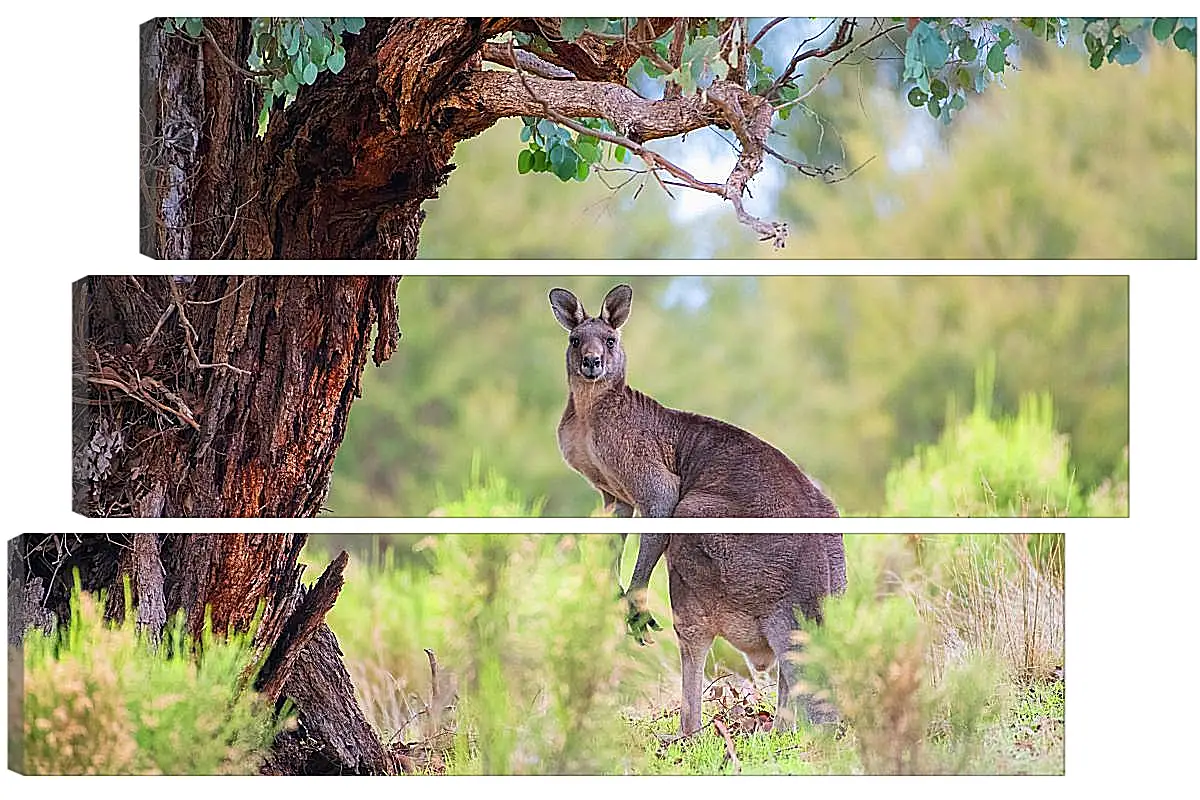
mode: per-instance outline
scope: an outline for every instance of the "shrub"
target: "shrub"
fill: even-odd
[[[922,585],[913,549],[898,537],[882,537],[854,549],[846,594],[826,600],[824,626],[818,627],[807,622],[796,635],[803,649],[793,656],[803,666],[806,689],[831,698],[852,730],[864,769],[870,773],[909,774],[966,771],[981,745],[979,731],[993,720],[1001,707],[995,662],[984,653],[935,669],[931,656],[938,629],[921,614],[913,598]]]
[[[1129,500],[1128,447],[1123,452],[1121,461],[1111,475],[1103,480],[1087,497],[1087,515],[1093,517],[1129,516]]]
[[[516,536],[501,534],[463,534],[437,538],[434,590],[447,599],[447,666],[456,673],[459,690],[456,772],[492,774],[560,774],[626,771],[629,756],[623,752],[620,681],[626,644],[612,570],[614,537],[577,535]]]
[[[450,517],[519,517],[540,516],[545,499],[527,500],[518,489],[511,487],[507,479],[494,470],[489,470],[485,479],[481,479],[481,457],[477,451],[473,457],[469,479],[458,498],[448,499],[440,486],[438,491],[439,505],[429,516]]]
[[[254,652],[249,635],[233,635],[227,640],[215,638],[207,628],[198,643],[187,637],[182,614],[168,624],[160,643],[154,644],[138,630],[128,606],[124,624],[109,624],[102,618],[103,601],[80,591],[77,577],[69,624],[48,635],[33,629],[24,638],[23,769],[30,774],[146,774],[191,775],[256,773],[281,724],[244,685],[253,668]]]
[[[1074,480],[1067,436],[1055,432],[1053,404],[1049,395],[1027,395],[1021,400],[1017,417],[992,418],[991,403],[995,370],[993,363],[977,371],[975,404],[971,414],[962,420],[949,422],[938,443],[919,446],[913,456],[887,474],[885,516],[1056,516],[1079,515],[1087,512]]]

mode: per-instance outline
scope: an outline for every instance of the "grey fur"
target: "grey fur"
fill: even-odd
[[[632,289],[623,283],[607,293],[598,317],[589,316],[577,298],[567,290],[554,288],[549,296],[554,316],[571,333],[566,354],[569,395],[558,429],[559,446],[565,460],[601,493],[605,509],[616,516],[691,517],[837,517],[835,505],[785,454],[750,433],[720,420],[665,407],[626,384],[626,359],[618,333],[631,311]],[[800,679],[795,664],[783,657],[792,646],[791,633],[797,628],[796,611],[820,623],[822,598],[846,588],[845,560],[842,534],[643,534],[629,591],[631,619],[644,614],[644,596],[653,568],[666,553],[674,624],[679,639],[683,674],[681,730],[685,735],[699,729],[704,660],[714,638],[721,635],[737,647],[758,670],[779,662],[780,718],[785,724],[794,720],[795,706],[803,702],[813,722],[830,721],[833,710],[806,697],[788,697]]]

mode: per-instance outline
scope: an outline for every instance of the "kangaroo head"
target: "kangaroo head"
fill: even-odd
[[[580,301],[568,290],[556,288],[549,293],[550,303],[555,317],[570,334],[566,356],[567,372],[570,382],[579,379],[590,382],[603,380],[623,380],[625,373],[625,357],[618,330],[627,321],[631,308],[632,288],[622,283],[609,291],[604,300],[599,317],[589,317]]]

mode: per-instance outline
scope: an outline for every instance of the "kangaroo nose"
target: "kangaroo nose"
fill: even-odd
[[[582,360],[584,368],[590,371],[599,369],[601,365],[601,356],[584,355]]]

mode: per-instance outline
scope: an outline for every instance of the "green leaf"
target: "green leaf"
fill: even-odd
[[[698,36],[691,42],[684,46],[681,57],[679,84],[685,95],[694,94],[697,87],[712,85],[706,74],[711,68],[714,77],[723,67],[723,73],[727,75],[728,67],[719,56],[719,40],[713,36]],[[718,61],[722,66],[716,66]]]
[[[304,30],[311,38],[320,38],[324,32],[324,27],[321,23],[318,18],[304,17],[302,20]]]
[[[1196,34],[1195,30],[1184,27],[1180,27],[1174,34],[1173,41],[1178,48],[1196,55]]]
[[[909,103],[914,107],[919,107],[925,104],[929,97],[918,87],[913,87],[908,93],[907,98]]]
[[[264,98],[263,105],[259,112],[257,128],[257,135],[260,139],[264,136],[269,124],[270,112],[270,108],[273,98],[271,94],[267,93]]]
[[[958,47],[958,52],[961,59],[965,61],[974,61],[978,54],[978,49],[974,42],[969,38],[960,43]]]
[[[586,180],[590,172],[590,168],[587,162],[580,160],[578,164],[575,177],[578,181],[582,182]]]
[[[598,33],[605,33],[608,26],[608,18],[584,18],[584,23],[587,30]]]
[[[1137,45],[1127,38],[1123,38],[1119,43],[1114,54],[1109,54],[1115,57],[1116,62],[1122,65],[1130,65],[1137,62],[1141,56],[1141,52]]]
[[[988,53],[986,58],[986,62],[988,69],[995,73],[1002,73],[1005,66],[1005,46],[998,42],[993,44]]]
[[[300,37],[293,22],[285,22],[279,29],[279,40],[283,45],[286,52],[289,56],[294,56],[298,52],[300,44]]]
[[[600,149],[595,143],[586,141],[581,137],[576,144],[575,149],[580,158],[585,162],[590,163],[597,163],[600,159]]]
[[[565,182],[570,180],[576,177],[579,161],[575,153],[565,146],[560,145],[555,148],[559,151],[558,160],[555,162],[553,150],[551,156],[551,168],[555,175],[561,180]]]
[[[1153,36],[1160,42],[1164,42],[1170,37],[1176,26],[1179,18],[1156,18],[1152,27]]]
[[[934,79],[931,83],[931,95],[939,101],[949,96],[949,89],[946,83],[940,79]]]
[[[534,152],[532,172],[545,172],[548,168],[548,157],[545,150],[539,150]]]
[[[290,72],[285,75],[282,82],[285,91],[282,94],[293,96],[297,94],[299,86],[299,83],[294,75]]]
[[[629,159],[629,154],[625,146],[617,145],[612,153],[615,160],[621,163],[627,163]]]
[[[548,144],[553,144],[564,140],[570,136],[565,130],[550,120],[540,120],[537,125],[537,129],[544,141]]]
[[[789,103],[795,100],[799,97],[800,93],[799,87],[791,81],[779,87],[777,95],[781,103]]]
[[[340,46],[329,55],[326,61],[326,67],[335,74],[339,74],[345,66],[345,51]]]
[[[955,94],[949,103],[949,107],[955,111],[959,111],[965,107],[966,101],[964,96],[960,94]]]
[[[323,66],[332,46],[332,41],[321,37],[310,38],[309,42],[308,51],[311,61],[319,67]]]
[[[361,31],[365,24],[365,18],[346,17],[348,18],[343,18],[343,22],[346,32],[352,34],[356,34]]]
[[[187,18],[184,24],[184,28],[188,35],[195,38],[200,36],[203,32],[203,18]]]
[[[174,22],[173,18],[164,18],[163,23],[163,28],[166,33],[170,34],[176,32],[176,26]]]
[[[941,115],[941,107],[937,99],[931,96],[929,99],[926,107],[931,116],[936,119]]]
[[[908,67],[911,52],[913,62],[923,65],[929,70],[936,70],[944,66],[949,57],[949,46],[936,29],[926,22],[922,21],[915,26],[906,43],[905,62]]]
[[[562,18],[560,25],[560,33],[563,39],[569,42],[574,42],[583,33],[586,28],[586,18]]]
[[[304,84],[309,85],[313,84],[315,82],[318,72],[318,66],[310,61],[305,67],[302,75]]]
[[[525,149],[520,152],[518,156],[518,164],[517,166],[519,174],[527,174],[533,168],[534,154],[531,150]]]
[[[527,123],[522,129],[520,133],[520,141],[524,142],[528,142],[532,135],[532,131]]]

